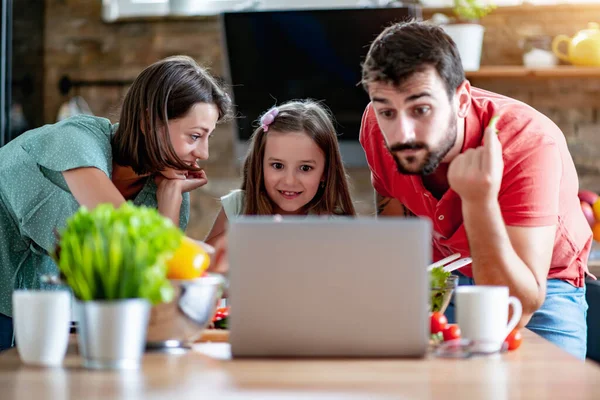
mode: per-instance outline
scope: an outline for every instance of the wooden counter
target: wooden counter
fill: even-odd
[[[451,399],[517,399],[521,398],[542,399],[600,399],[600,367],[591,362],[582,363],[530,331],[525,331],[523,345],[517,351],[492,356],[458,360],[436,358],[430,355],[425,359],[358,360],[354,359],[319,360],[230,360],[228,343],[202,343],[195,345],[194,350],[183,354],[149,353],[145,355],[142,368],[138,371],[93,371],[80,368],[80,360],[71,345],[63,368],[47,369],[23,366],[15,349],[0,353],[0,396],[3,400],[24,399],[113,399],[162,398],[170,400],[191,399],[298,399],[300,392],[316,399],[375,398],[381,394],[388,398]]]

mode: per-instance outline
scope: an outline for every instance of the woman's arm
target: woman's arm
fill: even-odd
[[[83,167],[65,171],[62,173],[71,192],[79,204],[91,210],[101,203],[112,203],[116,208],[125,202],[125,199],[111,180],[105,173],[98,169],[93,167]],[[158,211],[164,216],[169,218],[173,221],[175,225],[179,226],[179,215],[182,199],[182,195],[183,181],[163,179],[158,185],[157,194]]]
[[[71,192],[80,205],[87,207],[89,209],[93,209],[98,205],[104,203],[112,203],[116,208],[125,202],[125,199],[107,175],[99,169],[92,167],[82,167],[64,171],[63,175],[68,186]]]
[[[175,225],[179,227],[179,219],[181,206],[183,198],[181,186],[184,181],[177,179],[164,179],[158,184],[157,195],[156,193],[159,213],[172,220]]]

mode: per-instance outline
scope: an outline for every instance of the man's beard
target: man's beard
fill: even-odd
[[[455,144],[457,136],[457,116],[453,114],[447,131],[437,149],[431,150],[428,145],[422,142],[411,142],[400,144],[395,144],[388,148],[396,164],[398,172],[407,175],[428,175],[434,172],[444,158]],[[423,149],[426,153],[419,164],[419,156],[406,156],[401,158],[397,153],[403,150],[420,150]]]

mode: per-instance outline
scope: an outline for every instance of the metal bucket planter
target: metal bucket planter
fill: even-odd
[[[127,299],[114,301],[98,301],[78,302],[77,311],[79,315],[78,344],[84,367],[94,369],[136,369],[140,366],[145,347],[147,329],[151,305],[146,299]]]

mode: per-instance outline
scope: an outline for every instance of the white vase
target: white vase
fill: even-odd
[[[456,43],[461,59],[464,71],[475,71],[479,69],[480,65],[482,47],[485,28],[482,25],[471,23],[442,25],[443,30],[452,38],[452,40]]]

